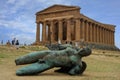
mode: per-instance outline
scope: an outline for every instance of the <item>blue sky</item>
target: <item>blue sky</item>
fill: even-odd
[[[12,40],[15,36],[20,42],[21,43],[29,43],[29,44],[34,42],[35,40],[36,25],[35,22],[35,13],[54,4],[72,5],[81,7],[81,13],[82,13],[87,16],[95,20],[103,23],[112,24],[116,25],[115,40],[115,45],[120,48],[120,10],[119,8],[120,4],[120,0],[0,0],[0,41],[3,40],[4,40],[5,43],[8,40]]]

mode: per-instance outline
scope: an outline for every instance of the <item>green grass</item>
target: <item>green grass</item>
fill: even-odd
[[[0,59],[7,57],[5,54],[0,54]]]
[[[120,52],[112,51],[104,51],[105,52],[104,54],[102,53],[103,51],[96,50],[93,50],[93,54],[88,57],[83,58],[83,62],[84,60],[87,64],[87,68],[83,75],[81,77],[77,76],[75,76],[75,79],[78,78],[78,80],[120,80]],[[28,46],[20,47],[18,50],[14,47],[4,46],[0,46],[0,65],[1,67],[4,63],[4,65],[8,65],[9,66],[12,62],[13,64],[14,59],[25,54],[27,54],[34,51],[46,50],[47,48],[40,46]],[[75,80],[72,78],[70,79],[68,80]],[[8,62],[9,62],[9,64],[5,63]]]

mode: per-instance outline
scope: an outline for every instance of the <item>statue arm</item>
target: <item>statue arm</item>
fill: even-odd
[[[51,53],[51,51],[50,50],[47,50],[43,51],[33,52],[20,57],[19,57],[16,59],[15,60],[16,65],[28,64],[33,63],[38,61],[38,59],[41,59],[47,55]]]

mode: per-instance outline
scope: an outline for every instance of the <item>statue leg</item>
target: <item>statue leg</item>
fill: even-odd
[[[72,75],[76,75],[80,69],[80,66],[78,65],[76,65],[72,67],[68,72],[68,74]]]
[[[69,70],[70,72],[71,67],[62,67],[59,69],[55,70],[55,72],[62,73],[68,73]]]
[[[52,66],[45,63],[41,63],[37,62],[38,63],[34,63],[32,64],[21,68],[16,71],[16,75],[20,76],[27,75],[32,75],[37,74],[49,69],[54,68]]]
[[[83,73],[86,69],[87,65],[83,60],[82,63],[82,67],[79,73],[79,74],[83,74]]]
[[[82,62],[82,66],[78,65],[73,66],[69,72],[67,73],[71,75],[83,74],[83,73],[85,70],[87,66],[85,62],[83,60]]]

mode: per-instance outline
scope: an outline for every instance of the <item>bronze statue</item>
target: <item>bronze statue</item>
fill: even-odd
[[[82,61],[82,57],[89,56],[91,53],[91,49],[87,47],[85,48],[80,48],[82,49],[75,47],[74,47],[70,45],[57,45],[60,47],[55,50],[47,50],[35,52],[28,54],[19,58],[15,60],[16,65],[28,64],[32,63],[34,64],[29,65],[19,69],[16,71],[16,75],[20,76],[25,75],[32,75],[37,74],[52,68],[56,67],[60,67],[61,68],[55,71],[56,72],[66,73],[72,75],[82,74],[86,68],[86,63]]]

